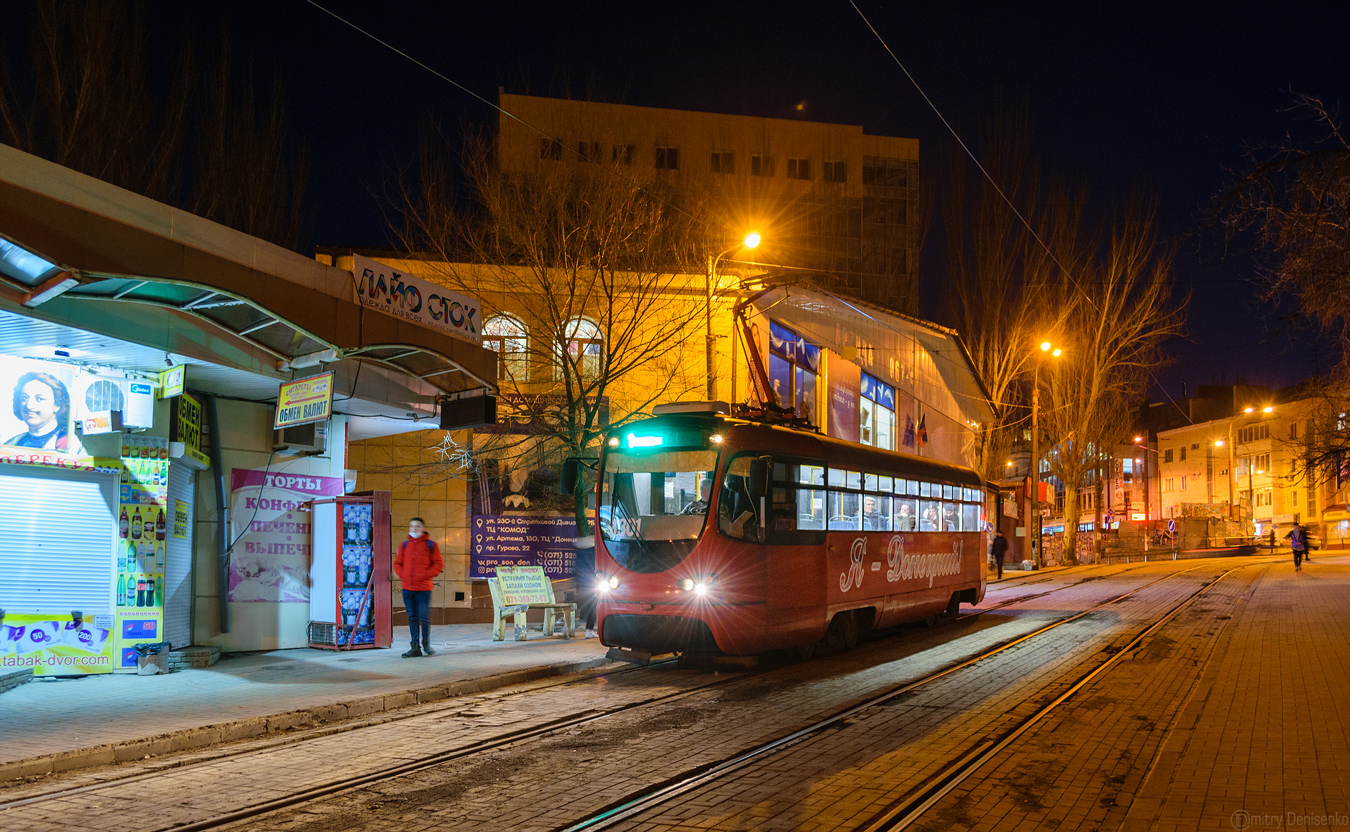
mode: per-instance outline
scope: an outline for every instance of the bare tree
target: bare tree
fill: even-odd
[[[1035,328],[1041,324],[1037,292],[1027,281],[1027,270],[1038,258],[1031,235],[998,190],[984,176],[971,183],[965,155],[954,157],[949,167],[941,204],[945,243],[945,267],[949,290],[946,296],[946,317],[962,336],[995,406],[995,422],[982,427],[977,452],[984,475],[993,479],[1006,476],[1004,462],[1026,420],[1027,389]],[[1000,111],[982,134],[982,162],[1006,194],[1029,217],[1036,213],[1038,175],[1030,154],[1030,130],[1025,109]]]
[[[690,349],[701,342],[704,255],[690,243],[702,239],[693,214],[674,205],[674,197],[618,176],[594,163],[546,157],[527,170],[504,171],[498,164],[489,138],[467,138],[460,173],[467,194],[461,203],[452,199],[451,168],[432,153],[425,154],[418,185],[404,185],[400,198],[405,225],[400,231],[404,248],[426,262],[430,277],[482,300],[484,318],[520,324],[520,335],[500,334],[488,344],[500,349],[502,399],[530,422],[530,438],[492,435],[475,448],[475,456],[513,465],[528,457],[536,464],[572,457],[594,457],[603,433],[649,412],[653,404],[685,395],[702,386],[704,375],[688,370]],[[580,534],[588,533],[580,482],[572,497]]]
[[[1102,236],[1082,234],[1072,217],[1056,223],[1050,239],[1058,260],[1045,259],[1041,271],[1046,277],[1037,288],[1048,308],[1056,310],[1059,340],[1065,344],[1065,354],[1055,366],[1040,373],[1043,424],[1052,441],[1046,458],[1051,471],[1064,485],[1065,557],[1074,558],[1080,504],[1079,493],[1130,427],[1130,406],[1146,389],[1150,372],[1163,364],[1162,343],[1181,329],[1185,302],[1173,294],[1173,250],[1158,234],[1155,210],[1136,204],[1124,210]],[[1066,199],[1056,205],[1080,205],[1082,199]]]
[[[305,184],[303,155],[289,150],[280,86],[263,102],[254,95],[252,72],[232,72],[228,39],[223,32],[209,72],[199,74],[193,56],[208,50],[195,48],[187,31],[152,70],[145,3],[39,0],[31,5],[29,51],[0,50],[0,141],[110,183],[292,248],[300,245],[300,206]],[[169,78],[166,86],[150,82],[156,72]]]

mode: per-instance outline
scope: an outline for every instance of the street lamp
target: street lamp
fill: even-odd
[[[754,249],[760,244],[762,238],[758,232],[753,231],[748,233],[742,241],[709,258],[705,282],[706,346],[707,401],[716,401],[716,379],[714,369],[714,353],[715,337],[713,333],[712,304],[712,286],[716,277],[718,263],[726,255],[743,248]]]
[[[1041,566],[1039,495],[1038,421],[1039,383],[1039,369],[1045,353],[1057,358],[1062,354],[1062,350],[1049,341],[1042,341],[1039,346],[1040,352],[1034,358],[1034,371],[1031,414],[1031,463],[1029,505],[1027,533],[1031,541],[1033,567],[1039,569]]]
[[[1145,438],[1143,435],[1134,437],[1134,444],[1144,451],[1144,461],[1143,480],[1145,504],[1145,523],[1149,530],[1148,538],[1152,535],[1149,483],[1149,453],[1157,453],[1156,449],[1151,448],[1144,443]]]
[[[1237,508],[1233,499],[1235,489],[1234,484],[1236,458],[1234,452],[1233,426],[1235,419],[1230,419],[1228,427],[1229,467],[1228,485],[1229,489],[1230,516],[1237,520],[1241,519],[1237,512]],[[1249,517],[1252,523],[1252,531],[1255,536],[1255,510],[1253,472],[1254,464],[1254,456],[1249,453],[1247,458],[1248,478]],[[1275,410],[1274,406],[1268,405],[1260,408],[1260,412],[1264,414],[1272,414]],[[1245,414],[1253,414],[1257,412],[1257,407],[1247,406],[1242,409]],[[1238,440],[1236,444],[1249,448],[1249,443]],[[1223,440],[1216,440],[1214,445],[1221,447],[1225,444]]]

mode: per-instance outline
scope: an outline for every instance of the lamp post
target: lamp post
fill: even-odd
[[[718,263],[726,255],[743,248],[754,249],[761,243],[761,234],[752,231],[740,242],[709,258],[708,267],[705,277],[706,357],[707,391],[707,401],[716,401],[716,378],[714,368],[714,355],[715,337],[713,332],[712,303],[712,286],[716,277]]]
[[[1033,568],[1038,569],[1042,566],[1040,539],[1038,431],[1039,371],[1042,356],[1036,355],[1034,359],[1034,368],[1031,415],[1031,430],[1030,493],[1028,499],[1029,506],[1027,526],[1027,533],[1030,539]],[[1063,351],[1048,341],[1043,341],[1039,346],[1041,352],[1049,354],[1057,358]]]
[[[1234,491],[1235,463],[1236,459],[1234,454],[1233,425],[1234,420],[1230,420],[1228,430],[1229,460],[1229,489],[1230,515],[1237,520],[1242,520],[1236,512],[1236,505],[1233,499]],[[1254,456],[1250,452],[1249,443],[1239,440],[1235,443],[1241,445],[1249,451],[1247,456],[1248,478],[1249,518],[1252,524],[1253,537],[1255,535],[1255,513],[1253,473],[1254,465]],[[1261,413],[1270,414],[1276,409],[1272,406],[1268,405],[1261,408]],[[1243,408],[1244,414],[1254,414],[1257,409],[1251,405]],[[1224,445],[1224,440],[1216,440],[1215,445],[1220,446]]]
[[[1133,443],[1144,451],[1144,464],[1143,477],[1145,512],[1145,523],[1147,531],[1145,538],[1145,549],[1149,548],[1148,543],[1152,536],[1151,513],[1151,497],[1149,487],[1149,453],[1158,453],[1157,449],[1149,447],[1144,441],[1145,436],[1136,436]]]

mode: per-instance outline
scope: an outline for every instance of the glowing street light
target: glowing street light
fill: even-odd
[[[1034,362],[1031,417],[1031,463],[1029,504],[1030,508],[1027,523],[1027,534],[1031,541],[1032,551],[1032,560],[1035,568],[1040,568],[1041,564],[1039,492],[1038,414],[1039,392],[1039,372],[1041,360],[1038,355]],[[1047,340],[1040,342],[1040,351],[1058,359],[1063,350]]]
[[[705,283],[706,341],[707,401],[716,401],[716,378],[714,370],[714,353],[715,337],[713,332],[712,309],[712,286],[717,274],[718,263],[726,255],[743,248],[754,249],[760,245],[763,237],[756,231],[751,231],[738,243],[710,258]]]

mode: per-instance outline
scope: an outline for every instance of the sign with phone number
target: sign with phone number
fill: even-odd
[[[494,515],[474,515],[471,522],[470,578],[482,579],[494,576],[498,566],[541,566],[550,579],[572,578],[574,573],[576,525],[574,518]]]

